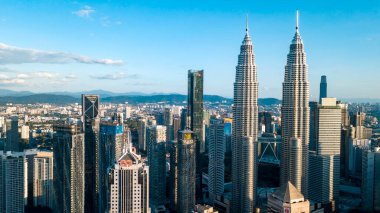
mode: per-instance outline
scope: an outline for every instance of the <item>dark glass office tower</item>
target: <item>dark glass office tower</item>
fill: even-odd
[[[177,213],[188,213],[193,211],[196,203],[196,171],[195,167],[196,161],[195,149],[193,137],[193,132],[189,130],[184,130],[180,132],[180,138],[178,143],[177,162]]]
[[[21,143],[18,131],[18,116],[13,116],[6,120],[6,132],[5,151],[21,152],[24,151]]]
[[[204,73],[203,75],[203,70],[189,70],[188,75],[188,114],[190,118],[190,128],[194,133],[196,140],[197,154],[204,152],[205,148],[204,134],[203,127],[203,79]]]
[[[321,105],[321,102],[322,98],[326,98],[327,96],[327,78],[324,74],[322,77],[321,75],[320,89],[320,93],[319,102]]]
[[[188,73],[188,119],[190,130],[192,130],[194,134],[194,140],[196,153],[195,157],[196,161],[196,172],[197,176],[196,181],[196,188],[197,198],[202,198],[201,177],[202,171],[201,153],[204,153],[206,149],[205,145],[203,123],[203,77],[204,75],[203,70],[189,70]]]
[[[99,179],[98,172],[99,168],[97,163],[98,161],[98,157],[97,153],[99,137],[99,95],[82,95],[82,113],[83,131],[85,135],[85,211],[83,212],[90,213],[97,212],[98,202],[98,183]]]

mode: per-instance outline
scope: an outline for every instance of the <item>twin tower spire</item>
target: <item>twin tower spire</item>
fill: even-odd
[[[296,14],[296,32],[299,32],[299,12],[297,9]],[[246,16],[246,34],[250,33],[249,32],[249,28],[248,13]]]
[[[256,204],[257,187],[258,143],[258,84],[255,57],[252,42],[249,34],[248,15],[246,21],[246,33],[240,49],[240,53],[238,57],[234,87],[233,121],[232,134],[232,208],[236,213],[251,212],[255,212]],[[304,176],[307,169],[308,119],[309,110],[308,105],[308,87],[307,76],[307,72],[306,57],[303,51],[303,47],[299,31],[298,12],[297,10],[296,23],[296,33],[292,42],[288,56],[288,63],[285,68],[285,73],[283,95],[283,99],[287,102],[283,106],[282,112],[284,129],[286,139],[283,139],[284,148],[282,150],[283,157],[281,161],[281,173],[282,181],[290,181],[296,186],[298,190],[304,193],[307,186],[304,178],[299,181],[299,177],[308,177]],[[288,150],[289,144],[294,137],[300,145],[302,162],[292,164],[293,160],[283,156],[289,154]],[[298,94],[302,99],[294,102],[293,94]],[[289,90],[292,88],[301,88],[301,90]],[[298,106],[303,108],[297,111]],[[299,134],[294,134],[294,132],[302,132]],[[297,76],[303,76],[299,79]]]

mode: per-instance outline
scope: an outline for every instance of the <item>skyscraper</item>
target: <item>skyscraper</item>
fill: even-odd
[[[196,203],[196,169],[195,143],[192,131],[188,130],[184,130],[180,132],[180,139],[178,143],[178,153],[177,160],[178,164],[177,188],[177,212],[184,213],[188,213],[192,211]]]
[[[54,198],[55,199],[54,204],[55,211],[64,213],[67,212],[71,212],[84,213],[85,198],[85,158],[84,135],[82,132],[80,127],[76,125],[55,125],[53,128],[55,132],[53,138],[54,176],[53,182],[55,195]]]
[[[0,211],[6,213],[24,213],[24,206],[26,205],[27,189],[27,163],[23,152],[9,152],[3,153],[3,151],[0,151]]]
[[[54,205],[53,174],[53,152],[49,151],[39,151],[35,157],[34,155],[33,178],[33,202],[34,206],[41,206],[48,207],[53,210],[54,209]]]
[[[146,136],[147,120],[144,118],[142,118],[138,120],[138,147],[139,151],[143,151],[145,152],[147,151]]]
[[[153,207],[157,207],[161,205],[165,205],[166,201],[166,140],[166,127],[161,125],[157,125],[153,126],[149,126],[147,129],[147,142],[149,147],[148,152],[148,162],[150,169],[149,168],[150,187],[149,191],[150,201],[150,205],[153,209]]]
[[[125,138],[124,135],[123,126],[122,122],[116,119],[111,120],[113,121],[104,121],[100,123],[99,146],[98,152],[99,156],[99,159],[97,163],[99,166],[99,211],[103,212],[107,209],[108,174],[107,170],[114,165],[117,161],[123,154],[124,142]]]
[[[5,151],[7,151],[18,152],[23,151],[21,146],[20,139],[18,131],[18,116],[11,116],[10,118],[6,120],[6,136]]]
[[[224,123],[220,120],[211,120],[210,123],[208,140],[209,146],[209,158],[208,173],[209,177],[208,182],[208,186],[210,199],[211,203],[217,196],[222,196],[224,192],[224,164],[225,146]]]
[[[205,150],[204,132],[203,127],[203,79],[204,73],[203,75],[203,70],[189,70],[188,73],[188,114],[190,118],[190,130],[192,130],[196,139],[197,155],[204,152]]]
[[[82,94],[82,114],[83,130],[85,137],[85,202],[85,212],[88,213],[96,212],[98,208],[98,197],[99,191],[98,187],[99,177],[99,168],[97,163],[99,159],[98,153],[99,131],[99,95],[86,95]]]
[[[166,127],[166,141],[172,141],[174,136],[173,125],[173,113],[171,109],[169,108],[165,108],[164,113],[164,124]]]
[[[136,212],[143,213],[150,213],[149,204],[149,166],[147,166],[141,162],[141,157],[137,155],[130,145],[127,150],[110,171],[109,201],[108,212],[113,213],[132,213]]]
[[[326,98],[327,96],[327,77],[324,75],[321,76],[320,87],[320,91],[319,104],[320,102],[321,104],[322,98]]]
[[[283,93],[281,113],[282,131],[281,172],[281,185],[285,184],[289,181],[295,184],[295,180],[291,178],[296,176],[291,172],[294,172],[301,174],[301,188],[297,188],[307,199],[308,195],[307,191],[308,187],[308,157],[309,135],[309,92],[308,71],[308,67],[306,63],[306,55],[304,51],[304,46],[299,32],[298,23],[298,11],[297,16],[296,32],[292,41],[287,59],[287,63],[285,67],[285,73],[283,85]],[[292,165],[289,156],[291,141],[295,140],[300,141],[302,150],[301,163],[303,165]],[[296,168],[302,169],[298,172]]]
[[[367,150],[363,151],[362,162],[362,183],[361,188],[362,206],[364,211],[373,212],[380,212],[380,147],[375,147],[374,151]]]
[[[309,199],[316,202],[323,203],[327,210],[335,206],[333,204],[339,195],[340,167],[340,149],[341,127],[341,108],[336,103],[336,98],[322,98],[321,104],[317,106],[317,115],[315,124],[316,134],[315,149],[309,152]]]
[[[265,127],[265,133],[273,133],[272,124],[272,113],[268,112],[260,112],[259,115],[259,125],[264,125]]]
[[[181,111],[180,120],[181,118],[180,130],[185,130],[187,126],[188,128],[190,125],[188,121],[189,119],[188,110],[187,108],[183,108]],[[178,136],[178,133],[177,134]]]
[[[170,162],[169,185],[169,195],[170,209],[173,213],[177,210],[177,206],[178,182],[178,141],[171,141],[169,144]]]
[[[253,212],[256,204],[257,160],[257,145],[258,123],[258,108],[257,104],[258,94],[258,85],[255,58],[251,38],[248,29],[248,21],[247,19],[246,33],[240,49],[240,53],[238,57],[238,63],[236,67],[236,76],[234,86],[233,124],[232,129],[232,189],[232,209],[236,212]]]

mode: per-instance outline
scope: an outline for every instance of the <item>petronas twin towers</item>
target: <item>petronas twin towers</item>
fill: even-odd
[[[256,204],[257,162],[258,116],[258,87],[257,74],[252,42],[249,34],[247,21],[246,33],[240,49],[234,86],[233,127],[232,156],[232,185],[233,183],[232,206],[233,212],[254,212]],[[298,11],[297,16],[296,32],[290,47],[290,51],[288,55],[283,86],[282,113],[282,134],[281,185],[291,181],[307,198],[307,179],[309,131],[309,86],[306,59],[303,45],[298,28]]]

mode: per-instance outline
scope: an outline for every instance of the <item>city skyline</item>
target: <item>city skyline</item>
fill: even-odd
[[[149,1],[143,3],[137,2],[115,2],[105,3],[101,1],[83,2],[37,2],[8,3],[1,8],[0,27],[2,34],[0,38],[0,89],[31,90],[35,92],[80,91],[96,89],[103,89],[118,92],[175,93],[186,94],[186,73],[188,69],[205,69],[205,94],[214,94],[232,98],[234,68],[235,64],[234,57],[239,53],[235,46],[239,41],[244,29],[245,15],[249,15],[252,35],[256,45],[257,64],[260,71],[258,78],[260,82],[259,97],[281,97],[282,70],[285,64],[286,49],[290,40],[289,35],[294,24],[294,11],[299,8],[301,17],[300,26],[306,44],[310,69],[310,100],[317,100],[319,96],[319,80],[321,75],[327,75],[330,83],[329,93],[332,97],[343,98],[380,98],[376,91],[376,69],[379,65],[376,58],[380,44],[380,32],[372,27],[378,25],[379,3],[373,1],[362,3],[348,2],[344,5],[331,4],[327,1],[313,2],[322,9],[314,9],[314,4],[297,1],[292,3],[274,1],[266,3],[260,2],[253,3],[243,2],[239,4],[211,1],[206,3],[192,2],[173,4],[169,1],[157,3]],[[353,83],[359,90],[349,90]],[[347,51],[348,44],[353,51]],[[158,78],[162,74],[167,78]],[[178,45],[183,51],[178,52]],[[215,54],[210,54],[209,48]]]

